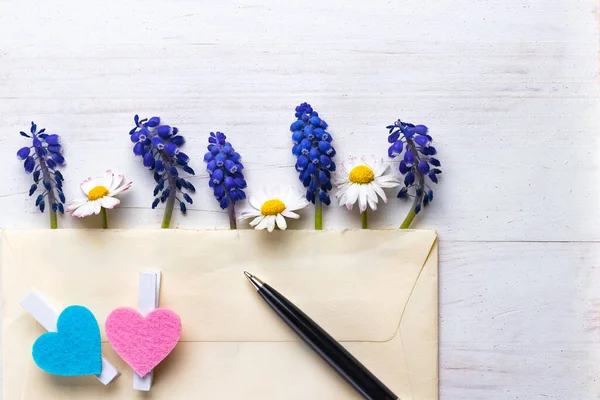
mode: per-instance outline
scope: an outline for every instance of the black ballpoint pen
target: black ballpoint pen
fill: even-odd
[[[367,400],[396,400],[400,399],[343,347],[309,317],[277,291],[248,272],[243,272],[260,295],[269,305],[287,324],[304,341],[340,375],[360,394]]]

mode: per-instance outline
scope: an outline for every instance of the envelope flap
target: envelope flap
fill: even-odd
[[[30,290],[40,290],[60,308],[72,304],[81,304],[91,308],[102,326],[109,312],[120,306],[136,306],[138,272],[153,268],[163,272],[160,306],[171,308],[181,316],[183,326],[182,341],[293,341],[298,340],[260,298],[245,279],[242,271],[247,270],[261,278],[282,293],[340,341],[387,341],[396,335],[403,311],[437,235],[433,231],[361,230],[331,231],[288,231],[271,234],[249,230],[229,231],[160,230],[117,230],[101,231],[79,230],[5,230],[3,244],[3,273],[20,278],[11,280],[11,297],[23,297]],[[4,304],[4,322],[27,317],[14,303]]]

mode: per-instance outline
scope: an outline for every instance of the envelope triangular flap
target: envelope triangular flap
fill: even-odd
[[[41,291],[61,309],[69,304],[81,304],[91,309],[102,326],[109,312],[120,306],[136,307],[138,272],[153,268],[163,272],[160,306],[174,309],[180,316],[183,324],[181,341],[234,342],[294,341],[298,340],[259,297],[245,279],[243,271],[248,270],[273,286],[311,316],[337,339],[343,341],[388,341],[396,335],[402,313],[436,238],[434,231],[364,230],[326,231],[284,231],[271,234],[249,230],[226,231],[178,230],[3,230],[3,267],[4,329],[8,321],[28,317],[13,300],[24,297],[31,289]]]

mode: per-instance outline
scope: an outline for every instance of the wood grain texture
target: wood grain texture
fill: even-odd
[[[600,399],[598,380],[600,373],[600,347],[598,343],[600,328],[600,243],[441,243],[440,308],[440,392],[443,399]]]
[[[371,1],[307,0],[300,3],[273,1],[62,1],[0,0],[0,227],[45,227],[49,218],[36,212],[26,193],[29,184],[13,154],[26,142],[18,134],[31,120],[63,136],[67,160],[65,192],[69,199],[77,195],[79,182],[108,168],[120,170],[133,180],[135,186],[109,216],[111,227],[159,227],[163,211],[150,209],[153,178],[132,155],[128,134],[134,114],[159,116],[179,127],[188,140],[185,148],[198,174],[191,180],[199,190],[187,216],[175,215],[174,224],[181,228],[228,228],[228,221],[209,191],[202,161],[208,131],[223,130],[244,158],[249,189],[275,184],[300,186],[295,173],[288,129],[296,104],[309,100],[330,125],[340,162],[350,155],[375,154],[386,159],[386,125],[398,118],[430,125],[444,170],[433,205],[416,219],[415,228],[437,228],[441,242],[441,399],[600,399],[597,380],[599,295],[596,289],[600,233],[599,136],[598,34],[599,10],[596,0],[493,0]],[[398,227],[409,206],[390,195],[391,201],[369,219],[372,228]],[[325,213],[325,228],[360,227],[360,216],[331,206]],[[66,228],[98,227],[99,220],[60,218],[59,225]],[[312,210],[305,210],[303,219],[289,225],[293,229],[311,228]]]

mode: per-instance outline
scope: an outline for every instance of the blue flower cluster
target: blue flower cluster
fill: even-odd
[[[35,204],[41,212],[44,212],[46,205],[46,197],[50,207],[54,212],[58,211],[64,214],[64,208],[65,198],[62,187],[64,179],[62,175],[57,169],[58,166],[62,166],[65,162],[62,152],[62,148],[59,136],[55,134],[47,134],[44,129],[37,130],[37,126],[33,121],[31,124],[30,133],[20,132],[21,135],[32,140],[32,146],[24,147],[18,150],[17,155],[19,159],[24,161],[24,169],[27,174],[33,174],[33,183],[30,188],[29,193],[30,197],[37,191],[41,180],[41,185],[42,193],[38,195]]]
[[[331,178],[331,172],[335,171],[336,167],[332,159],[337,154],[331,144],[332,137],[326,130],[328,125],[308,103],[301,103],[295,110],[295,115],[297,119],[290,127],[293,144],[292,152],[297,158],[295,167],[299,173],[299,179],[307,189],[306,199],[314,204],[317,196],[321,202],[327,205],[331,203],[330,196],[326,193],[332,189]]]
[[[433,191],[426,181],[425,176],[430,181],[434,183],[438,183],[438,179],[437,175],[443,172],[438,168],[441,164],[439,160],[433,157],[437,152],[435,148],[431,145],[432,141],[432,137],[428,134],[428,128],[423,125],[415,125],[398,120],[392,125],[386,127],[389,131],[388,141],[391,145],[388,150],[388,154],[392,159],[404,152],[403,160],[400,161],[399,168],[401,174],[404,175],[404,185],[398,194],[398,198],[406,198],[409,196],[408,189],[414,187],[415,197],[415,213],[419,213],[421,209],[421,204],[426,207],[433,199]]]
[[[134,144],[133,149],[134,154],[142,158],[143,165],[154,172],[154,178],[157,184],[154,190],[155,199],[152,204],[152,208],[156,208],[160,202],[172,205],[177,200],[182,213],[186,213],[187,209],[186,203],[193,204],[191,196],[183,191],[184,189],[191,193],[195,193],[195,187],[191,182],[179,176],[180,170],[195,176],[194,170],[189,165],[189,156],[179,150],[185,142],[185,138],[178,134],[178,128],[167,125],[162,125],[159,116],[140,120],[137,114],[134,118],[135,127],[129,132],[131,140]],[[177,196],[178,191],[182,195],[183,200]]]
[[[207,165],[207,171],[209,175],[209,186],[213,189],[214,195],[222,209],[226,209],[230,204],[233,205],[238,201],[246,199],[246,195],[244,191],[247,185],[242,172],[244,168],[241,162],[241,158],[240,154],[236,152],[230,143],[226,141],[226,135],[221,132],[211,132],[208,141],[207,152],[204,156],[204,161]]]

